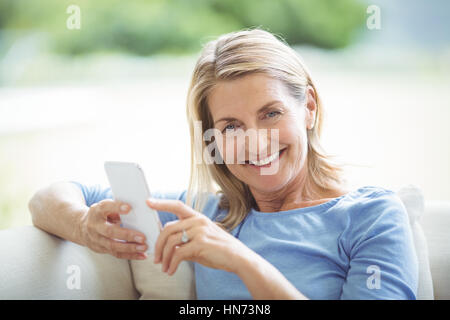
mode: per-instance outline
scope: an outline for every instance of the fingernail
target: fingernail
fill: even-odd
[[[129,206],[127,205],[122,205],[121,204],[120,209],[122,212],[126,212],[129,208]]]
[[[135,238],[134,238],[137,243],[143,243],[144,241],[143,237],[139,236],[135,236]]]
[[[143,245],[138,245],[137,247],[136,245],[136,250],[140,251],[144,251],[145,250],[145,246]]]

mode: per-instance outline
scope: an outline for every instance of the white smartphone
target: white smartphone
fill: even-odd
[[[137,163],[113,161],[105,161],[104,166],[111,188],[114,199],[128,203],[132,208],[128,214],[121,215],[121,221],[123,227],[136,230],[143,233],[146,237],[148,248],[146,254],[153,254],[156,241],[161,231],[161,223],[157,211],[148,207],[145,200],[150,197],[150,194],[143,170]]]

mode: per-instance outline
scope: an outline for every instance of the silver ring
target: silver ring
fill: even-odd
[[[185,243],[189,242],[189,238],[185,230],[183,228],[183,231],[181,239],[182,242]]]

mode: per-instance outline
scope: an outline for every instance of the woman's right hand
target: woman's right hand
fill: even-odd
[[[81,221],[80,227],[82,240],[85,245],[94,251],[100,253],[108,253],[118,258],[127,259],[135,259],[142,260],[148,256],[144,253],[147,249],[146,239],[144,234],[135,230],[127,229],[120,226],[120,214],[128,214],[131,208],[128,204],[110,199],[106,199],[92,205]],[[126,208],[123,207],[125,204]]]

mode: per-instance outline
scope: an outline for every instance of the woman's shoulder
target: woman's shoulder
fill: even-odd
[[[359,198],[376,198],[385,195],[392,195],[396,192],[392,190],[384,187],[371,185],[365,185],[356,189],[351,193],[353,193]]]
[[[379,225],[408,224],[408,218],[406,209],[397,193],[390,189],[378,186],[370,186],[361,187],[351,193],[347,199],[351,204],[351,210],[347,210],[350,218],[353,229],[361,228],[361,230],[366,230],[371,226],[376,224]]]
[[[347,194],[346,200],[352,202],[356,208],[367,210],[373,207],[379,208],[381,207],[398,206],[402,206],[402,202],[396,192],[388,188],[383,187],[379,186],[367,185],[359,188]]]
[[[366,209],[375,205],[380,206],[378,205],[398,204],[399,200],[401,202],[395,191],[381,186],[366,185],[350,191],[340,197],[341,201],[346,207],[350,207],[362,209]]]

